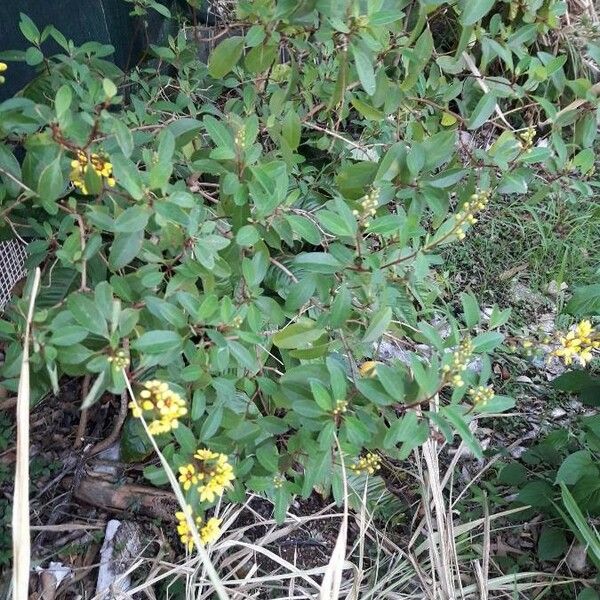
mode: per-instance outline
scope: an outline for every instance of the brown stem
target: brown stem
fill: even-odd
[[[81,447],[83,443],[89,415],[87,407],[81,411],[80,418],[76,434],[76,437],[73,448],[77,449]],[[89,389],[91,378],[91,374],[86,374],[83,379],[81,391],[82,402],[87,396]]]
[[[121,393],[120,400],[119,412],[116,418],[111,432],[108,437],[94,445],[88,454],[88,458],[97,454],[107,449],[117,441],[122,427],[127,416],[128,408],[128,399],[127,392],[126,390]]]

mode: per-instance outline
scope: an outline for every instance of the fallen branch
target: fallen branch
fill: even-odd
[[[175,495],[171,492],[161,490],[148,486],[114,483],[98,477],[86,476],[80,482],[73,491],[73,496],[81,502],[116,513],[130,512],[151,518],[157,518],[167,521],[174,521],[174,514],[179,508]],[[64,478],[65,487],[71,487],[74,482],[72,478]]]

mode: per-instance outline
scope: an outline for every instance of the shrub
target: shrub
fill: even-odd
[[[444,298],[437,284],[441,249],[466,237],[481,211],[490,210],[507,195],[534,193],[584,198],[592,192],[584,178],[593,170],[597,102],[590,81],[567,78],[565,54],[553,55],[548,47],[563,4],[552,0],[513,11],[505,3],[373,2],[298,3],[282,0],[238,4],[239,25],[213,49],[207,66],[197,60],[197,44],[184,26],[162,46],[151,46],[153,60],[126,76],[107,60],[112,48],[91,42],[77,48],[51,26],[41,32],[24,16],[20,27],[33,46],[20,58],[39,65],[39,75],[21,95],[0,104],[0,211],[11,231],[28,241],[29,267],[41,265],[45,283],[38,299],[33,331],[32,382],[38,397],[59,386],[60,378],[92,375],[93,382],[82,406],[89,407],[106,391],[122,395],[128,377],[138,395],[132,409],[156,422],[157,442],[185,481],[198,450],[234,467],[231,500],[243,499],[246,489],[267,494],[281,519],[292,497],[317,490],[342,500],[342,459],[360,473],[376,473],[380,453],[401,461],[432,435],[451,441],[457,433],[476,456],[483,454],[471,427],[479,415],[509,409],[513,401],[493,394],[489,354],[502,343],[508,312],[495,307],[484,320],[476,299],[468,293]],[[7,387],[16,390],[25,310],[17,300],[0,326],[8,347],[1,373]],[[125,426],[124,443],[129,456],[143,455],[147,447],[138,420],[132,416]],[[186,490],[190,504],[201,514],[216,499],[194,483]],[[44,56],[41,42],[51,36],[63,49],[58,55]],[[157,484],[167,482],[163,470],[148,468],[145,474]],[[399,347],[392,358],[383,358],[382,345]],[[224,493],[230,478],[216,489]]]

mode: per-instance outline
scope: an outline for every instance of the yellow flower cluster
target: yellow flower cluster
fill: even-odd
[[[85,176],[91,164],[92,168],[100,178],[104,179],[109,187],[115,187],[115,180],[112,171],[112,164],[104,158],[97,154],[91,154],[88,160],[88,155],[80,149],[77,153],[77,158],[71,161],[71,179],[74,185],[82,194],[87,195],[89,192],[85,183]]]
[[[470,339],[464,339],[452,354],[451,362],[443,367],[444,381],[458,387],[464,386],[464,381],[462,378],[462,373],[466,370],[468,363],[473,351],[473,345]]]
[[[600,348],[600,335],[594,329],[589,320],[583,320],[573,328],[563,337],[558,338],[560,346],[553,351],[554,355],[562,358],[566,365],[572,364],[573,359],[577,359],[580,364],[584,366],[591,361],[594,350]]]
[[[359,373],[361,377],[376,377],[376,370],[378,363],[377,361],[368,360],[361,364],[358,368]]]
[[[348,404],[348,402],[344,400],[337,400],[336,403],[335,407],[332,412],[333,412],[333,415],[337,416],[339,415],[347,412]]]
[[[525,131],[521,133],[519,137],[522,139],[521,146],[525,153],[530,153],[532,149],[534,138],[535,140],[536,132],[533,127],[528,127]]]
[[[6,63],[0,61],[0,73],[2,73],[6,71],[8,67]],[[0,76],[0,84],[2,84],[5,82],[5,78],[1,75]]]
[[[354,463],[356,464],[351,465],[350,469],[357,474],[364,473],[372,475],[381,468],[381,458],[377,454],[370,452],[363,457],[361,457]]]
[[[108,356],[107,360],[118,370],[128,367],[130,363],[130,361],[126,354],[123,350],[119,350],[113,355]]]
[[[466,235],[466,225],[474,225],[477,221],[475,215],[484,209],[487,205],[489,201],[490,193],[489,191],[478,191],[470,196],[470,200],[463,204],[460,211],[456,213],[455,218],[457,222],[456,235],[459,240],[463,240]]]
[[[205,545],[215,541],[221,533],[220,529],[221,519],[212,517],[205,522],[200,516],[196,516],[194,520],[198,531],[201,542]],[[185,512],[179,511],[175,513],[178,522],[177,529],[181,542],[190,552],[194,544],[193,536],[188,524]],[[191,507],[187,506],[187,514],[192,515]]]
[[[489,385],[490,386],[479,386],[475,388],[470,389],[468,393],[472,400],[474,405],[479,406],[483,406],[487,405],[489,401],[493,398],[495,394],[493,386]]]
[[[378,188],[373,188],[369,193],[362,197],[360,204],[360,210],[356,209],[352,211],[354,216],[358,217],[362,224],[367,228],[369,224],[369,218],[374,216],[378,207],[380,192]]]
[[[234,143],[236,147],[240,150],[244,150],[245,148],[245,135],[244,131],[240,131],[235,135],[234,139]]]
[[[185,491],[189,490],[192,485],[196,486],[199,493],[200,501],[214,502],[215,498],[222,495],[227,487],[231,487],[231,483],[235,478],[232,466],[228,461],[228,457],[224,454],[217,453],[207,449],[198,449],[194,455],[195,461],[179,468],[179,479]]]
[[[286,482],[286,478],[283,476],[278,474],[274,476],[273,481],[273,486],[275,489],[279,489],[283,487],[283,486]]]
[[[139,404],[137,400],[131,402],[128,406],[132,409],[133,417],[140,418],[145,412],[150,420],[148,427],[151,434],[155,436],[169,431],[178,427],[178,419],[187,414],[187,409],[185,401],[176,393],[171,390],[167,383],[156,380],[152,380],[144,383],[143,388],[139,394]]]

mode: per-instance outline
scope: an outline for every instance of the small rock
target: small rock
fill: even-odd
[[[538,292],[536,292],[521,282],[513,280],[510,287],[510,290],[513,301],[517,302],[521,302],[529,305],[533,308],[542,306],[547,304],[547,300],[543,295]]]
[[[124,597],[131,584],[131,578],[128,572],[133,558],[137,558],[145,543],[140,526],[136,523],[128,521],[120,521],[113,519],[107,523],[104,541],[100,552],[101,560],[97,578],[96,597],[106,600],[113,597],[117,598]]]
[[[564,290],[568,289],[568,285],[564,282],[559,285],[554,279],[547,285],[547,293],[552,296],[557,296]]]
[[[409,352],[393,342],[383,339],[379,345],[378,359],[384,362],[389,362],[396,359],[406,365],[410,365],[411,360]]]
[[[559,419],[565,416],[567,413],[564,409],[560,407],[555,407],[551,412],[551,417],[555,419]]]
[[[467,368],[472,371],[476,373],[481,373],[483,366],[483,361],[481,357],[480,356],[476,356],[475,358],[468,363]]]
[[[517,446],[513,448],[512,449],[510,453],[513,458],[518,459],[527,451],[527,448],[523,446]]]
[[[582,573],[586,571],[587,567],[587,553],[586,546],[578,542],[572,545],[567,554],[565,559],[566,563],[573,572],[578,573]]]

